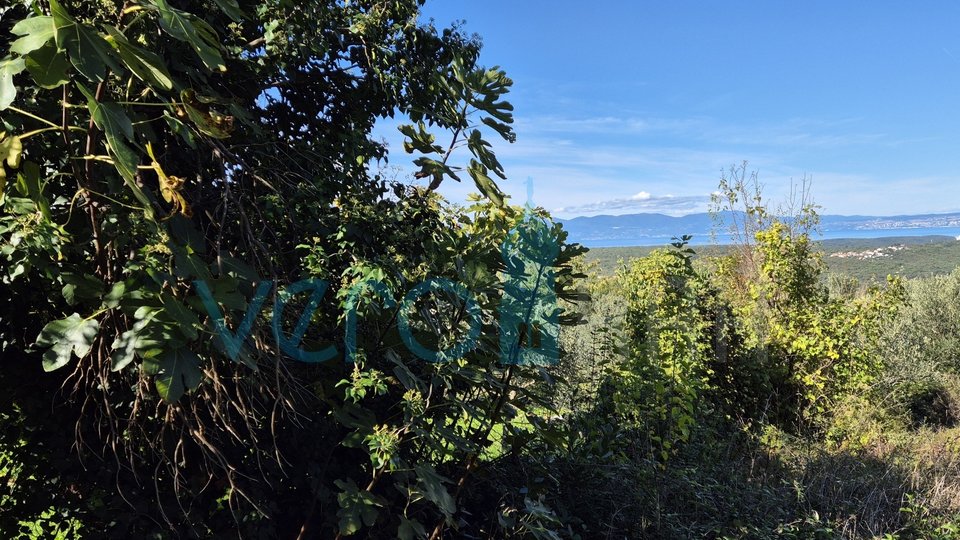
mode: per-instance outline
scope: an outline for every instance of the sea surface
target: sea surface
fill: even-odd
[[[814,237],[819,240],[840,239],[862,239],[896,237],[945,236],[957,238],[960,234],[960,227],[915,227],[913,228],[864,229],[846,229],[826,230]],[[588,247],[622,247],[667,245],[674,241],[670,236],[642,235],[617,237],[613,238],[581,240],[572,235],[568,241],[581,243]],[[722,244],[732,243],[732,237],[727,234],[694,234],[689,243],[693,245]]]

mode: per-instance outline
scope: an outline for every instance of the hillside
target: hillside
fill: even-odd
[[[960,241],[948,236],[923,236],[919,237],[895,237],[860,239],[832,239],[819,241],[825,255],[824,260],[827,264],[828,272],[845,274],[863,281],[884,279],[887,274],[908,277],[916,277],[947,274],[960,265]],[[620,259],[627,260],[645,255],[657,247],[637,247],[592,248],[586,256],[588,260],[598,262],[604,274],[612,273]],[[726,246],[718,245],[695,246],[698,256],[708,256],[722,253]]]

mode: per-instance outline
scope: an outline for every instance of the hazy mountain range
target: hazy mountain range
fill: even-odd
[[[676,217],[653,213],[621,215],[602,215],[559,220],[570,234],[569,240],[583,244],[589,247],[654,245],[668,243],[673,236],[694,235],[693,243],[702,244],[711,242],[711,231],[715,230],[718,243],[729,241],[728,228],[722,225],[718,227],[716,219],[708,213],[699,213]],[[893,236],[944,235],[960,235],[960,212],[955,213],[888,216],[863,216],[821,215],[821,238],[863,238]],[[718,215],[721,222],[729,223],[734,214],[730,212],[724,212]],[[744,214],[737,212],[736,217],[742,219]]]

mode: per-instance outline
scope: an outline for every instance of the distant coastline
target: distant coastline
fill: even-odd
[[[818,241],[834,241],[876,239],[886,242],[904,238],[928,239],[932,241],[942,242],[949,240],[956,240],[960,232],[960,227],[946,228],[886,229],[860,230],[848,230],[828,231],[813,237]],[[569,241],[579,243],[589,248],[636,247],[651,247],[667,245],[674,241],[672,236],[665,235],[659,236],[637,237],[633,240],[626,238],[598,239],[579,239],[571,234]],[[694,234],[689,242],[690,245],[698,246],[709,245],[728,245],[734,242],[730,236],[717,234],[713,238],[708,234]],[[676,236],[689,233],[678,232]]]
[[[569,233],[569,240],[590,247],[622,247],[667,245],[675,236],[692,235],[690,245],[728,244],[732,242],[731,235],[712,232],[726,230],[722,223],[728,222],[732,216],[742,220],[743,215],[733,216],[729,213],[720,216],[721,222],[720,226],[710,214],[703,213],[677,217],[658,214],[633,214],[617,216],[604,216],[582,217],[560,221]],[[863,239],[875,239],[895,237],[935,237],[955,239],[960,235],[960,213],[945,214],[929,214],[909,216],[845,216],[827,215],[821,216],[820,233],[814,237],[818,240]]]
[[[862,282],[883,282],[887,275],[900,275],[908,278],[947,274],[955,270],[960,264],[960,242],[954,236],[940,235],[922,236],[902,235],[871,238],[834,238],[819,240],[829,273],[837,273],[856,278]],[[588,260],[599,263],[601,273],[611,275],[622,262],[646,255],[664,244],[657,245],[612,247],[592,246],[586,256]],[[730,245],[700,245],[693,246],[697,256],[716,256],[725,252]]]

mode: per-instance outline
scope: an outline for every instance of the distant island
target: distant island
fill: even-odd
[[[570,240],[591,247],[650,246],[669,243],[671,238],[683,235],[693,235],[692,244],[725,243],[730,241],[726,227],[717,225],[718,220],[709,213],[698,213],[681,216],[672,216],[654,213],[640,213],[620,215],[602,215],[559,220],[570,235]],[[844,215],[822,215],[819,239],[858,238],[876,238],[892,236],[922,236],[933,235],[957,237],[960,233],[960,212],[954,213],[887,216]],[[729,223],[733,213],[723,212],[718,215],[720,223]]]

